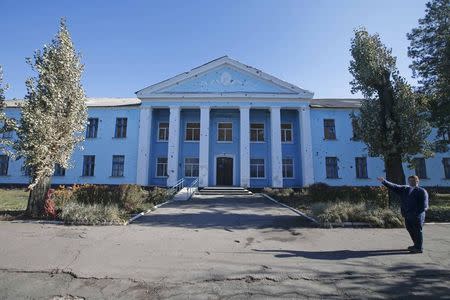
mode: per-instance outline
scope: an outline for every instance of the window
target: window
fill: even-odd
[[[218,126],[218,141],[224,141],[231,142],[232,140],[232,123],[219,123]]]
[[[288,123],[284,124],[281,124],[281,141],[284,142],[292,142],[292,124]]]
[[[355,158],[356,174],[356,178],[368,178],[367,167],[367,158],[365,157],[357,157]]]
[[[168,141],[169,133],[169,123],[165,122],[161,122],[160,124],[159,122],[158,137],[158,141]]]
[[[8,173],[9,157],[6,155],[0,155],[0,176],[6,176]]]
[[[185,158],[185,177],[198,177],[199,175],[199,159],[197,158]]]
[[[2,131],[2,137],[5,139],[11,139],[13,136],[13,130],[10,130],[10,128],[8,128],[8,124],[6,123],[4,123],[3,126],[1,133]]]
[[[285,158],[283,159],[282,160],[282,170],[283,178],[292,178],[294,177],[293,172],[294,167],[292,158]]]
[[[188,141],[199,141],[200,139],[200,123],[187,123],[186,125],[186,129],[185,140]]]
[[[446,179],[450,179],[450,158],[443,158],[442,162],[443,162],[444,167],[444,171],[445,177]]]
[[[414,158],[413,160],[413,164],[415,168],[415,173],[420,179],[424,179],[427,178],[427,174],[426,167],[425,158]]]
[[[332,140],[336,139],[335,124],[335,120],[333,119],[324,119],[324,138],[328,140]]]
[[[264,159],[250,159],[250,177],[253,178],[264,178],[265,176],[265,170]]]
[[[123,177],[124,175],[124,155],[113,155],[112,164],[112,172],[111,176],[114,177]]]
[[[116,138],[126,138],[127,124],[127,118],[116,118],[115,137]]]
[[[255,142],[263,142],[264,140],[264,125],[263,123],[259,124],[255,123],[252,123],[250,126],[250,141]]]
[[[354,119],[352,119],[352,130],[353,134],[352,139],[354,141],[360,141],[361,139],[360,135],[358,133],[358,128],[357,124],[358,125],[356,120]]]
[[[158,158],[157,159],[157,165],[156,176],[159,177],[168,177],[167,168],[167,158],[165,157],[160,157]]]
[[[65,168],[64,168],[60,165],[59,164],[55,164],[54,176],[65,176]]]
[[[88,122],[86,130],[86,138],[97,138],[98,126],[98,118],[88,118]]]
[[[337,179],[338,177],[338,170],[337,161],[337,157],[326,157],[326,177],[328,178]]]
[[[85,155],[84,158],[83,163],[83,167],[82,176],[94,176],[95,162],[95,156],[93,155]]]

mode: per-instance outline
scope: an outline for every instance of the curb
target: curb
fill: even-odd
[[[157,209],[162,206],[172,202],[175,200],[170,200],[163,203],[157,205],[152,209],[150,209],[146,211],[144,211],[131,218],[122,225],[126,226],[133,222],[137,219],[146,214]]]
[[[259,194],[270,200],[286,208],[287,208],[301,216],[302,216],[311,221],[319,225],[321,224],[315,219],[309,216],[298,210],[287,205],[276,200],[270,196],[264,193],[261,193]]]

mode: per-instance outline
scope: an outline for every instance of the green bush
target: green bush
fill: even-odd
[[[67,224],[80,225],[104,225],[123,224],[125,220],[124,214],[122,213],[116,205],[88,204],[83,204],[75,202],[68,202],[62,209],[60,216],[63,221]]]
[[[436,206],[431,205],[429,209],[426,213],[426,221],[429,222],[450,222],[450,205],[434,205]]]
[[[170,196],[167,190],[167,189],[156,187],[149,191],[146,201],[147,203],[155,205],[168,201],[168,200]]]
[[[333,204],[323,203],[320,206],[316,205],[313,209],[319,221],[325,224],[333,223],[354,222],[359,222],[368,223],[373,226],[386,228],[401,227],[403,224],[403,220],[399,212],[388,209],[382,209],[370,206],[364,203],[356,203],[344,201],[341,201]]]
[[[381,207],[386,208],[388,205],[388,193],[386,188],[382,186],[375,186],[377,187],[369,186],[354,187],[346,186],[330,186],[324,183],[317,183],[309,186],[308,191],[312,201],[315,202],[325,202],[329,201],[333,202],[341,200],[342,201],[346,201],[356,203],[365,201],[369,201],[375,205]]]

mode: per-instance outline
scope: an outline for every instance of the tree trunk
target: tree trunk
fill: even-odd
[[[44,211],[45,199],[47,193],[50,187],[51,177],[45,177],[37,183],[34,187],[30,192],[28,201],[27,210],[27,215],[34,217],[40,217],[44,215]]]
[[[394,154],[384,158],[385,161],[386,179],[391,182],[402,185],[405,184],[405,177],[402,162],[401,155],[397,154]],[[398,195],[390,191],[389,192],[389,207],[394,208],[400,206],[400,199]]]

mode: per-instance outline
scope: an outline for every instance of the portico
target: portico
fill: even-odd
[[[310,172],[303,167],[312,167],[312,154],[311,135],[309,123],[309,101],[314,94],[226,57],[222,57],[200,67],[139,91],[135,93],[142,102],[139,125],[138,184],[173,186],[181,178],[187,179],[198,178],[200,186],[229,185],[247,187],[266,187],[301,186],[312,182]]]

